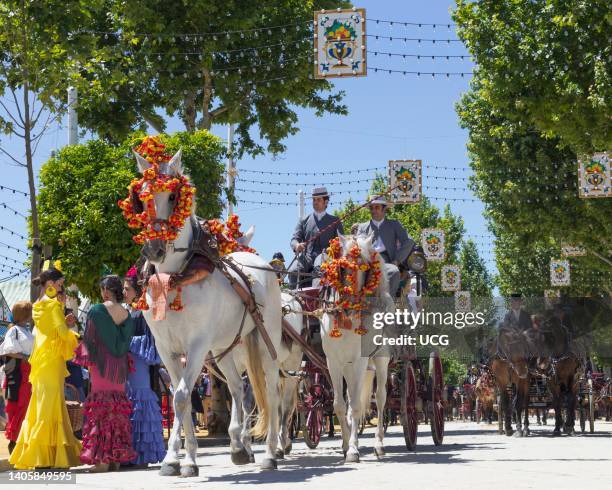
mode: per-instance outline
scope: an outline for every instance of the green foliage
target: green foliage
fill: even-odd
[[[539,133],[560,138],[560,143],[579,154],[609,149],[612,142],[609,117],[612,109],[612,82],[609,2],[604,0],[574,1],[535,0],[527,2],[511,0],[457,0],[457,7],[453,15],[458,27],[458,34],[465,42],[477,64],[474,80],[491,109],[515,122],[522,121]]]
[[[331,93],[332,83],[313,79],[311,18],[314,10],[351,6],[344,0],[276,0],[264,3],[220,0],[185,0],[179,3],[156,0],[106,0],[101,8],[92,9],[92,19],[73,35],[75,42],[88,47],[80,56],[80,69],[71,80],[80,90],[79,116],[81,124],[103,137],[115,141],[121,140],[124,134],[136,128],[143,129],[148,123],[161,132],[165,126],[167,116],[180,116],[188,132],[198,129],[209,129],[213,123],[236,123],[237,152],[261,153],[266,149],[274,154],[284,151],[283,138],[298,132],[295,106],[312,108],[318,116],[328,113],[346,114],[346,107],[341,104],[342,92]],[[104,36],[92,31],[118,33]],[[213,33],[244,30],[226,35]],[[258,138],[254,137],[254,128],[258,128]]]
[[[466,375],[468,366],[453,357],[443,356],[441,360],[444,376],[444,383],[453,386],[463,386],[463,381]]]
[[[116,203],[126,196],[129,183],[137,175],[136,164],[131,150],[142,138],[143,134],[134,134],[117,147],[98,140],[90,141],[83,145],[66,147],[41,167],[39,200],[41,235],[43,243],[53,246],[54,258],[61,259],[68,281],[75,283],[83,294],[96,299],[99,295],[97,283],[105,266],[121,276],[138,258],[139,248],[132,240],[133,232],[129,229]],[[206,131],[199,131],[193,134],[179,133],[161,137],[172,153],[182,148],[184,165],[198,191],[196,201],[200,214],[210,218],[219,216],[222,209],[223,164],[219,163],[224,151],[221,141]]]

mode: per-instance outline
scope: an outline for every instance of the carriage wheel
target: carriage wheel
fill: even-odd
[[[592,384],[592,380],[589,378],[588,408],[589,424],[589,429],[590,433],[594,433],[594,422],[595,418],[594,409],[595,409],[594,404]]]
[[[302,430],[305,443],[311,449],[315,449],[318,445],[320,441],[323,428],[323,408],[320,404],[316,404],[306,411],[304,425]]]
[[[417,427],[418,423],[416,407],[417,392],[416,385],[416,381],[413,367],[411,361],[406,361],[404,367],[403,384],[401,384],[401,420],[407,449],[413,451],[416,449],[417,435]]]
[[[437,353],[432,353],[430,357],[429,374],[431,391],[430,395],[431,411],[431,416],[430,421],[432,433],[432,437],[435,445],[442,444],[444,433],[444,409],[442,401],[443,381],[443,372],[440,358]]]
[[[290,440],[294,440],[298,437],[301,425],[301,418],[299,410],[295,410],[290,421],[289,425],[289,429],[288,433]]]

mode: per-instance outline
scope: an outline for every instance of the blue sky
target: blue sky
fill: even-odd
[[[392,159],[421,159],[424,163],[424,191],[439,208],[449,201],[453,211],[464,218],[468,234],[473,236],[490,270],[494,270],[492,248],[480,202],[462,202],[448,199],[475,199],[464,180],[449,179],[470,176],[466,151],[467,133],[459,127],[454,105],[468,88],[470,77],[391,74],[373,71],[373,67],[421,72],[471,72],[471,63],[468,59],[431,60],[373,55],[374,51],[424,55],[468,55],[462,43],[402,41],[368,37],[368,77],[335,80],[336,89],[345,90],[349,115],[318,118],[309,110],[298,110],[300,132],[286,140],[287,152],[274,160],[268,155],[255,158],[245,157],[237,163],[239,173],[237,188],[258,191],[237,191],[238,198],[244,200],[288,203],[295,202],[295,206],[241,203],[235,208],[245,229],[252,224],[257,228],[252,245],[265,257],[270,258],[275,251],[281,251],[290,259],[289,241],[298,217],[297,191],[302,188],[308,197],[315,182],[336,182],[328,189],[343,192],[333,196],[330,209],[338,207],[349,194],[357,201],[366,197],[367,182],[349,184],[345,181],[373,179],[375,171],[328,176],[260,175],[239,170],[257,170],[279,172],[308,172],[351,171],[375,167],[383,169]],[[356,6],[366,8],[367,32],[372,35],[429,39],[457,39],[450,17],[451,2],[440,0],[417,2],[380,0],[359,2]],[[48,158],[51,152],[67,143],[65,120],[52,125],[40,144],[36,156],[36,170]],[[6,156],[0,154],[0,184],[27,191],[26,170],[15,166]],[[0,207],[0,224],[14,231],[26,235],[25,220]],[[28,199],[0,189],[0,200],[26,215],[28,208]],[[2,146],[20,158],[24,155],[20,140],[9,140],[2,135]],[[0,229],[0,242],[25,249],[25,242]],[[431,26],[403,26],[381,22],[377,24],[373,19],[441,24],[435,29]],[[18,260],[25,256],[0,244],[0,255]],[[227,126],[214,126],[213,132],[223,138],[227,138]],[[183,129],[180,121],[172,120],[168,126],[170,131]],[[247,182],[242,179],[276,182],[272,185]],[[0,263],[20,267],[8,259],[0,257]],[[0,270],[0,278],[8,275],[10,270]],[[289,191],[292,195],[271,194]],[[307,211],[312,207],[307,199]]]

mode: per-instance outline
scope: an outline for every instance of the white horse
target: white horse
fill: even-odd
[[[145,311],[144,315],[154,335],[160,356],[170,376],[174,390],[174,421],[167,452],[160,471],[160,475],[197,476],[196,452],[198,447],[191,416],[191,392],[209,351],[217,357],[234,342],[244,317],[241,337],[244,348],[222,358],[217,364],[226,379],[232,398],[232,419],[229,427],[231,459],[236,464],[247,464],[251,458],[241,438],[243,422],[242,402],[243,398],[242,367],[246,365],[259,411],[258,425],[253,429],[257,435],[266,435],[266,452],[261,469],[275,469],[279,421],[279,362],[273,359],[262,339],[251,316],[245,313],[245,306],[222,272],[217,269],[203,280],[182,288],[183,312],[168,310],[164,320],[154,321],[152,310]],[[237,252],[229,255],[230,260],[239,265],[249,277],[256,301],[262,314],[265,328],[273,346],[279,352],[281,340],[281,310],[280,289],[275,274],[267,269],[269,264],[253,253]],[[143,251],[149,263],[154,265],[157,272],[169,274],[178,272],[186,259],[193,235],[192,223],[197,223],[193,208],[191,219],[186,221],[173,243],[155,239],[147,241]],[[167,224],[177,198],[171,192],[159,192],[154,195],[154,200],[157,222]],[[180,150],[163,169],[163,173],[174,176],[183,175]],[[179,463],[181,424],[185,431],[186,457]],[[136,155],[140,171],[146,170],[150,165],[141,155]],[[147,291],[147,302],[152,305],[152,298]],[[170,292],[168,302],[172,302],[175,292]],[[242,283],[237,274],[231,272],[232,276]],[[187,359],[184,366],[181,357]]]
[[[376,332],[372,325],[372,311],[364,313],[363,324],[369,331],[364,337],[353,330],[359,325],[357,315],[351,314],[352,329],[341,329],[342,336],[334,338],[330,336],[334,323],[334,315],[324,312],[321,322],[322,344],[326,357],[334,392],[334,409],[341,426],[343,443],[342,445],[346,462],[359,462],[358,432],[363,410],[363,394],[367,368],[371,357],[379,380],[376,396],[379,414],[383,413],[386,400],[386,378],[390,355],[382,349],[375,352],[373,337]],[[351,248],[356,244],[360,247],[362,260],[367,263],[371,261],[373,234],[367,237],[359,236],[339,236],[344,256],[348,255]],[[379,309],[390,312],[393,308],[393,301],[388,291],[388,285],[383,272],[378,289],[374,297]],[[383,442],[384,429],[382,414],[379,418],[375,447],[377,455],[384,455]],[[366,272],[358,271],[358,288],[364,286]],[[343,378],[347,382],[347,403],[345,403],[343,393]],[[382,260],[377,253],[374,258],[382,264]],[[337,292],[334,292],[330,300],[337,299]],[[371,379],[367,398],[371,392]]]

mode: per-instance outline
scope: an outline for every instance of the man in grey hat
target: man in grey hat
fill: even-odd
[[[400,282],[400,275],[399,264],[405,261],[410,254],[415,244],[399,221],[385,218],[387,203],[384,199],[379,197],[373,200],[369,203],[369,207],[371,214],[371,220],[360,224],[358,230],[358,234],[368,235],[373,232],[374,237],[373,244],[376,251],[380,253],[385,262],[383,269],[389,285],[389,293],[395,298]]]
[[[343,232],[342,224],[338,218],[327,213],[326,211],[329,201],[329,195],[325,187],[313,188],[312,196],[313,202],[313,213],[300,220],[297,224],[290,245],[298,257],[289,270],[293,272],[308,273],[312,272],[316,264],[320,262],[320,255],[329,246],[329,242]],[[293,273],[289,275],[289,284],[294,290],[297,285],[297,274]],[[311,278],[300,278],[300,287],[311,285]]]
[[[523,305],[523,299],[521,293],[512,293],[510,301],[510,310],[505,314],[504,322],[508,327],[512,327],[516,329],[520,332],[524,332],[530,330],[533,326],[530,313],[524,310]]]

